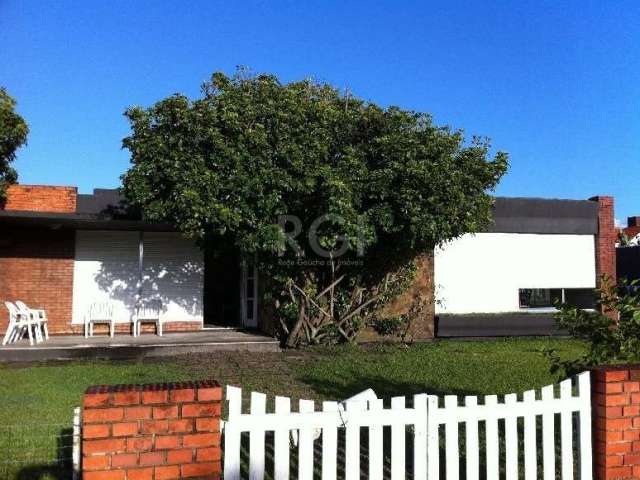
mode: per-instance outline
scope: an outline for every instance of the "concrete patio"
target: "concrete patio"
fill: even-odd
[[[121,334],[112,338],[103,335],[86,338],[78,335],[70,336],[53,336],[47,341],[30,346],[28,340],[23,339],[16,343],[0,347],[0,362],[24,362],[54,360],[85,359],[132,359],[169,356],[191,353],[202,353],[220,351],[242,351],[269,352],[280,351],[279,342],[272,337],[256,332],[222,328],[185,333],[168,333],[161,337],[153,334],[144,334],[138,337]]]

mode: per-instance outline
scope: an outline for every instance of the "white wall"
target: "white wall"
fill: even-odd
[[[594,235],[558,235],[498,233],[481,233],[474,235],[465,235],[435,250],[435,289],[437,313],[486,313],[513,312],[519,310],[518,292],[520,288],[594,288],[596,276]]]
[[[138,232],[76,231],[76,250],[74,266],[73,309],[73,323],[82,323],[90,304],[97,301],[111,301],[115,307],[116,322],[130,322],[136,299],[138,276]],[[142,300],[161,299],[163,306],[162,318],[166,321],[203,321],[204,262],[202,252],[191,242],[174,233],[158,233],[144,232],[144,260]]]

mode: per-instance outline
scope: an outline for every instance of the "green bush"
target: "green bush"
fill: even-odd
[[[600,364],[635,362],[640,361],[640,280],[629,281],[623,280],[616,285],[608,278],[603,278],[602,287],[596,290],[597,308],[593,310],[585,310],[566,303],[558,305],[559,310],[555,317],[558,327],[567,331],[574,338],[586,340],[588,348],[585,354],[578,358],[570,360],[560,360],[553,350],[547,350],[547,356],[552,360],[552,370],[568,374],[572,374],[587,367]]]

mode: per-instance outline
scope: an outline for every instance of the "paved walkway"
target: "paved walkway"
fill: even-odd
[[[180,333],[167,333],[162,337],[152,334],[143,334],[138,337],[122,334],[111,338],[107,336],[96,336],[88,338],[79,335],[71,336],[51,336],[49,340],[32,346],[24,339],[14,344],[0,347],[0,362],[37,361],[60,359],[93,358],[98,359],[118,359],[168,356],[189,353],[201,353],[217,351],[280,351],[279,343],[276,339],[260,333],[228,329],[206,329],[198,332]]]

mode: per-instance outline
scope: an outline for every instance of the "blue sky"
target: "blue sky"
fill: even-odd
[[[28,146],[20,150],[16,164],[22,183],[78,185],[82,193],[97,187],[115,187],[128,164],[128,153],[121,149],[121,140],[129,131],[122,113],[129,105],[148,105],[176,91],[197,97],[201,83],[215,70],[232,73],[237,65],[246,65],[258,72],[273,72],[286,81],[311,76],[354,91],[356,95],[386,105],[392,104],[432,113],[436,123],[464,129],[466,133],[490,137],[495,148],[509,152],[512,166],[496,192],[501,195],[583,198],[602,193],[616,196],[616,218],[640,213],[640,33],[640,2],[632,1],[364,2],[266,2],[55,1],[0,0],[0,81],[19,102],[19,110],[31,127]]]

